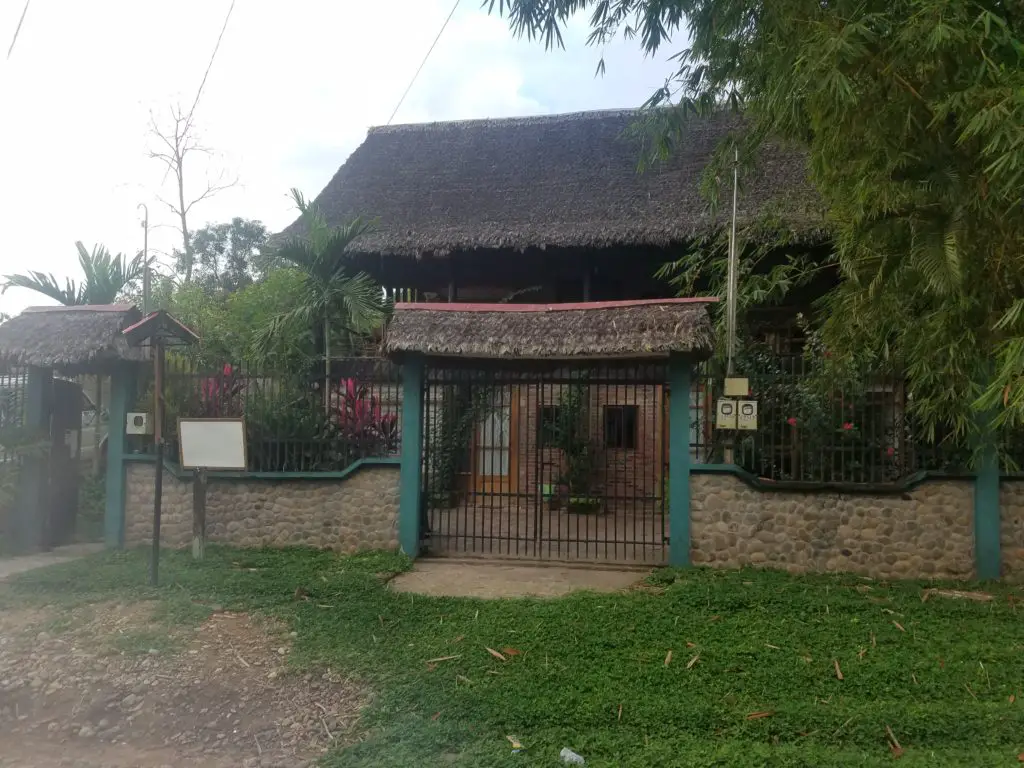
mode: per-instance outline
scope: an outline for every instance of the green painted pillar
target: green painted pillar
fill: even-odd
[[[14,551],[19,554],[37,551],[43,547],[50,514],[48,449],[33,455],[23,456],[19,477],[19,490],[13,527]],[[49,419],[53,393],[53,374],[51,369],[28,367],[24,394],[23,427],[33,439],[49,441]]]
[[[125,524],[126,474],[125,457],[127,450],[126,426],[128,413],[133,406],[137,396],[137,367],[123,364],[111,372],[107,449],[107,459],[105,480],[106,504],[104,523],[104,537],[107,548],[121,548],[124,544]]]
[[[670,410],[669,417],[670,436],[669,441],[669,532],[670,536],[669,563],[673,566],[686,566],[690,565],[690,430],[691,361],[682,355],[671,355],[669,359]]]
[[[983,580],[999,578],[1001,570],[1000,535],[1000,468],[995,434],[990,433],[983,436],[984,444],[976,473],[974,495],[974,526],[976,569],[977,578]]]
[[[402,381],[403,391],[399,518],[399,543],[402,551],[413,558],[419,554],[422,489],[422,457],[423,439],[422,428],[424,359],[417,355],[404,360],[402,366]]]

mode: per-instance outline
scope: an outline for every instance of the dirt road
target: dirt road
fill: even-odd
[[[51,610],[0,611],[0,768],[68,766],[75,768],[190,768],[265,767],[294,768],[307,765],[330,747],[356,738],[358,713],[368,697],[365,688],[329,670],[303,675],[286,669],[293,636],[272,622],[241,614],[216,612],[200,626],[169,630],[166,623],[153,621],[154,603],[107,603],[75,609],[62,615]]]

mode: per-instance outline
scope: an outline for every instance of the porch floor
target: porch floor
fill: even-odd
[[[609,512],[602,514],[573,514],[563,511],[509,507],[485,507],[476,506],[430,511],[429,530],[425,540],[427,553],[437,556],[484,556],[565,561],[606,562],[660,565],[668,561],[668,521],[666,516],[649,512]]]

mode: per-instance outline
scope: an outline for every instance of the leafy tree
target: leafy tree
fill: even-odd
[[[330,361],[333,353],[343,347],[338,343],[360,337],[379,327],[387,315],[382,288],[364,273],[352,273],[345,251],[352,242],[369,230],[369,224],[358,218],[342,226],[330,228],[317,206],[306,201],[300,191],[293,189],[292,194],[301,215],[305,236],[294,238],[281,246],[275,253],[276,258],[301,273],[303,292],[302,299],[289,309],[273,317],[258,333],[254,342],[254,350],[260,357],[270,355],[288,333],[299,327],[312,328],[318,325],[322,328],[325,378],[324,400],[325,408],[330,408]]]
[[[266,227],[259,221],[234,217],[230,223],[210,224],[191,233],[191,254],[187,255],[179,251],[175,252],[175,268],[178,274],[186,275],[190,265],[194,265],[195,281],[207,291],[221,291],[230,293],[252,283],[254,279],[266,273],[271,263],[269,257],[262,252],[266,245],[268,234]]]
[[[808,171],[826,204],[840,279],[825,301],[824,339],[836,358],[866,353],[903,362],[917,414],[931,433],[946,427],[957,439],[976,438],[992,423],[1024,424],[1024,220],[1021,191],[1024,174],[1024,5],[1002,0],[670,0],[491,0],[490,7],[507,14],[516,34],[543,40],[547,47],[561,45],[563,25],[578,11],[591,10],[591,43],[600,46],[620,33],[637,39],[647,54],[661,53],[674,35],[689,40],[676,54],[668,83],[650,99],[647,126],[651,149],[662,155],[686,139],[688,118],[728,107],[746,115],[746,131],[727,140],[709,173],[717,174],[736,148],[746,163],[766,138],[794,141],[808,149]]]
[[[90,253],[80,240],[74,243],[78,252],[79,262],[84,278],[80,283],[66,277],[63,287],[52,274],[30,271],[25,274],[5,275],[0,294],[11,288],[24,288],[44,295],[66,306],[113,304],[142,277],[146,264],[141,253],[130,261],[121,254],[114,256],[102,245],[95,245]]]

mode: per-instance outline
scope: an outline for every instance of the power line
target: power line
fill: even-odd
[[[451,10],[434,40],[402,95],[388,120],[387,125],[390,125],[405,99],[418,77],[459,5],[462,0],[456,0]]]
[[[19,35],[21,28],[29,7],[31,0],[26,0],[24,7],[7,53],[7,60],[9,60]]]
[[[232,14],[236,0],[231,0],[231,2],[205,72],[186,120],[186,126],[190,125],[192,117],[198,103],[215,59],[219,50],[220,45]]]

